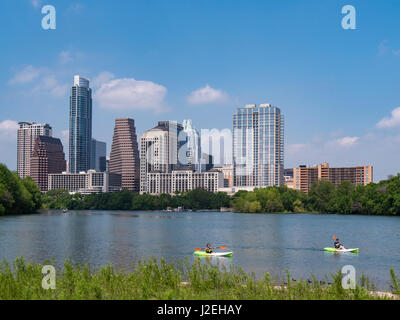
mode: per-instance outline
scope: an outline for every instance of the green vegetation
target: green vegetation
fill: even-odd
[[[365,186],[355,186],[346,180],[337,187],[329,181],[316,181],[312,186],[308,195],[298,191],[290,189],[285,186],[264,188],[256,189],[252,192],[241,191],[234,195],[232,201],[232,206],[235,212],[250,213],[291,212],[299,213],[304,212],[314,212],[340,214],[392,215],[400,216],[400,175],[377,183],[371,183]]]
[[[240,191],[231,197],[222,192],[214,193],[199,189],[173,195],[166,194],[156,195],[140,194],[127,191],[123,191],[119,193],[107,193],[86,195],[78,194],[71,195],[65,190],[54,190],[42,195],[32,178],[20,179],[15,172],[9,171],[5,165],[0,164],[0,215],[9,214],[23,214],[36,212],[39,208],[50,209],[95,210],[160,210],[180,207],[193,210],[214,209],[218,210],[222,207],[232,207],[235,212],[248,213],[302,213],[306,212],[319,213],[382,215],[400,215],[400,174],[387,180],[357,187],[346,181],[336,187],[329,181],[316,181],[312,186],[308,195],[296,190],[290,189],[285,186],[277,187],[258,188],[252,192]]]
[[[0,163],[0,216],[6,214],[23,214],[36,212],[42,205],[41,198],[42,200],[41,192],[33,180],[29,177],[25,179],[20,179],[16,172],[12,172],[4,165]]]
[[[311,282],[305,281],[292,281],[288,272],[286,280],[281,281],[277,287],[277,280],[266,273],[262,279],[256,279],[253,274],[248,274],[239,269],[222,270],[215,266],[198,261],[193,264],[186,262],[179,262],[175,264],[168,264],[162,260],[158,262],[154,259],[134,263],[129,271],[117,270],[110,265],[94,271],[87,265],[75,265],[68,261],[56,273],[56,289],[44,290],[42,286],[43,275],[41,265],[33,263],[27,264],[23,258],[18,258],[11,267],[9,263],[3,261],[0,265],[0,300],[74,300],[93,299],[100,300],[123,299],[147,300],[152,299],[198,300],[207,299],[211,300],[220,299],[246,300],[255,299],[277,299],[282,300],[297,299],[320,299],[327,300],[340,299],[378,299],[383,298],[371,293],[373,287],[364,276],[354,290],[346,290],[342,288],[340,272],[331,276],[331,284],[320,283],[314,276]],[[399,281],[391,269],[395,281]],[[398,287],[392,290],[398,295]]]
[[[290,189],[285,186],[278,187],[257,188],[252,192],[240,191],[235,194],[232,199],[232,207],[235,212],[250,213],[265,213],[288,212],[299,212],[297,213],[306,212],[304,207],[308,197],[303,193],[296,190]]]
[[[44,207],[48,209],[64,209],[64,208],[76,210],[162,210],[168,207],[174,208],[181,207],[194,210],[207,209],[217,209],[230,206],[230,197],[225,193],[220,192],[216,193],[209,192],[201,189],[197,189],[187,192],[174,195],[165,194],[157,195],[139,194],[128,191],[124,191],[117,193],[111,193],[93,194],[84,196],[79,194],[70,195],[66,190],[52,190],[43,196]]]

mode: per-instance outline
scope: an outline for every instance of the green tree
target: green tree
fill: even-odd
[[[352,212],[353,198],[354,185],[349,181],[343,181],[336,189],[335,210],[336,212],[344,214],[349,214]]]
[[[308,199],[308,203],[311,210],[323,213],[335,213],[335,186],[329,181],[319,180],[314,182],[309,192]]]
[[[306,211],[303,203],[300,199],[296,199],[293,203],[293,211],[291,212],[298,213],[305,213]]]
[[[26,214],[35,212],[41,204],[40,196],[36,195],[37,188],[32,186],[30,178],[24,181],[19,178],[16,172],[12,172],[4,165],[0,163],[0,213],[5,214]],[[31,190],[34,194],[30,193]]]

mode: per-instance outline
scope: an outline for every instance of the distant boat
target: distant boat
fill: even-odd
[[[68,210],[69,209],[63,209],[63,213],[66,213]]]

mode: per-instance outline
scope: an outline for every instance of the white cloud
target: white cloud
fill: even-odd
[[[164,86],[148,81],[141,81],[130,78],[124,78],[120,79],[115,79],[102,84],[99,89],[95,92],[94,97],[102,108],[116,110],[151,110],[155,112],[161,112],[164,106],[164,100],[167,90]]]
[[[64,97],[68,92],[69,85],[60,83],[56,78],[55,74],[51,71],[47,69],[43,68],[37,68],[29,65],[16,73],[12,79],[10,79],[8,83],[11,85],[18,85],[31,84],[32,88],[29,90],[24,90],[24,94],[28,93],[33,94],[43,94],[55,97]]]
[[[342,138],[335,140],[340,146],[345,147],[350,147],[354,145],[358,142],[359,138],[360,137],[346,137]]]
[[[187,97],[187,101],[191,104],[206,104],[211,103],[226,102],[228,98],[228,95],[224,92],[220,90],[212,88],[207,84],[204,88],[201,88],[194,91]]]
[[[47,75],[43,77],[42,77],[38,85],[33,88],[32,91],[33,93],[42,94],[49,94],[54,97],[61,97],[65,96],[68,92],[69,85],[65,84],[60,84],[54,75]]]
[[[13,78],[9,80],[9,84],[13,85],[18,84],[22,84],[29,83],[38,78],[43,72],[43,70],[41,69],[36,68],[31,65],[29,65],[16,73]]]
[[[109,82],[115,78],[115,75],[107,71],[104,71],[100,73],[95,77],[93,79],[91,82],[92,87],[95,88],[100,87],[104,84],[108,82]]]
[[[390,128],[395,127],[400,125],[400,107],[396,107],[391,113],[391,117],[389,118],[386,117],[381,120],[377,123],[377,127],[380,128]]]
[[[18,123],[12,120],[5,120],[1,122],[0,123],[0,140],[8,140],[12,139],[16,141],[16,135],[18,127]]]

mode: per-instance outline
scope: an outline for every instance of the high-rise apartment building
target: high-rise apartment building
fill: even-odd
[[[318,180],[322,180],[329,181],[336,185],[336,186],[340,184],[344,181],[349,181],[355,185],[366,185],[373,182],[373,167],[370,165],[366,166],[346,167],[329,167],[329,163],[323,163],[323,164],[307,167],[303,165],[293,169],[293,184],[295,189],[308,193],[311,188],[313,183]]]
[[[30,175],[38,186],[42,192],[48,191],[48,174],[52,174],[61,173],[66,170],[66,166],[65,155],[63,151],[63,147],[60,139],[46,136],[38,136],[35,143],[31,157],[30,162]]]
[[[70,104],[69,135],[69,172],[76,173],[90,169],[91,156],[92,124],[92,93],[89,84],[89,80],[78,75],[76,75],[71,89]]]
[[[240,187],[256,187],[279,186],[284,182],[283,174],[284,166],[284,118],[279,108],[268,104],[260,104],[259,106],[253,105],[247,105],[243,108],[238,108],[236,113],[233,117],[233,152],[234,174],[234,185]]]
[[[106,143],[104,142],[99,141],[95,139],[91,139],[91,151],[90,155],[91,155],[90,169],[92,169],[101,172],[105,172],[106,170]]]
[[[199,134],[195,128],[193,127],[192,120],[183,120],[183,129],[179,136],[179,141],[184,142],[184,144],[179,150],[179,162],[186,166],[190,167],[196,171],[201,171],[201,155],[202,157],[201,148],[201,142]]]
[[[147,173],[154,172],[167,173],[172,171],[172,170],[181,166],[178,160],[178,149],[185,144],[185,140],[179,141],[178,137],[184,128],[179,123],[172,121],[160,121],[157,126],[145,132],[141,138],[140,163],[140,192],[143,193],[147,192]]]
[[[129,118],[115,119],[115,124],[113,140],[108,169],[110,173],[115,173],[121,175],[122,181],[122,189],[138,192],[140,183],[140,162],[137,138],[134,120]]]
[[[30,175],[30,160],[35,142],[38,136],[45,136],[52,137],[52,129],[50,125],[46,124],[38,124],[34,122],[20,122],[19,127],[17,133],[17,169],[19,177],[24,178]]]

